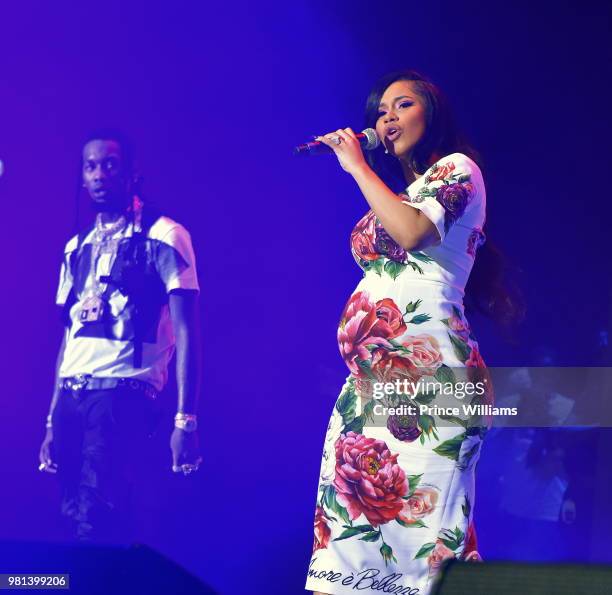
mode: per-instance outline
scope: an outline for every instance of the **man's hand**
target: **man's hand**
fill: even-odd
[[[172,453],[172,470],[177,473],[182,472],[186,475],[197,469],[202,460],[199,450],[199,441],[197,432],[187,432],[178,428],[174,428],[170,442],[170,446]]]
[[[47,427],[45,437],[41,445],[39,453],[39,459],[40,463],[39,470],[50,473],[57,473],[57,465],[52,460],[51,455],[51,451],[53,439],[53,430]]]

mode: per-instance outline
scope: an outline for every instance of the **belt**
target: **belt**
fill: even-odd
[[[158,392],[150,383],[134,378],[94,377],[87,374],[78,374],[73,377],[61,378],[59,381],[59,388],[63,390],[71,391],[76,398],[82,391],[91,390],[100,390],[120,388],[124,387],[144,393],[147,397],[153,400],[157,398]]]

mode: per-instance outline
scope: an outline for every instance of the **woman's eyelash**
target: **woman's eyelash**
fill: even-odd
[[[408,107],[414,104],[412,103],[414,102],[406,101],[399,104],[399,107]],[[378,115],[379,118],[383,116],[387,112],[381,111],[380,112],[379,110]]]

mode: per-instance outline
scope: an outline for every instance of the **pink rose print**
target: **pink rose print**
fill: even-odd
[[[383,347],[375,349],[372,353],[371,368],[378,382],[392,382],[398,379],[406,379],[416,382],[424,372],[416,368],[413,362],[410,354],[400,350],[387,349]]]
[[[444,560],[455,557],[454,552],[450,549],[438,538],[435,543],[435,547],[434,548],[428,557],[429,575],[432,576],[438,573]]]
[[[470,333],[470,328],[465,320],[454,315],[451,315],[448,320],[448,324],[449,328],[459,335],[466,342]]]
[[[376,236],[375,226],[376,218],[373,211],[369,211],[356,225],[351,235],[351,246],[354,253],[360,258],[364,260],[375,260],[380,257],[375,248]]]
[[[327,518],[322,507],[318,506],[316,508],[314,524],[314,535],[313,552],[319,549],[323,549],[327,548],[331,534],[331,531],[327,523]]]
[[[392,382],[398,379],[406,379],[416,382],[423,375],[434,375],[438,367],[443,364],[443,360],[438,341],[430,335],[422,334],[415,336],[408,336],[402,342],[403,350],[385,346],[379,347],[373,350],[371,356],[371,368],[377,380],[381,382]]]
[[[341,437],[336,444],[336,476],[334,482],[338,500],[347,510],[351,519],[357,519],[362,513],[374,528],[395,519],[403,507],[403,496],[408,493],[408,482],[404,471],[397,463],[398,454],[391,454],[385,442],[371,438],[349,431],[346,435]]]
[[[374,261],[381,257],[385,257],[397,262],[404,262],[407,255],[405,250],[397,244],[384,228],[377,220],[375,213],[370,210],[357,224],[351,234],[351,247],[354,254],[358,259],[369,261]]]
[[[452,183],[454,184],[444,185],[438,188],[436,194],[436,200],[445,208],[445,228],[447,232],[450,227],[458,218],[462,216],[470,200],[473,193],[473,185],[469,183]]]
[[[486,240],[486,236],[480,227],[475,227],[471,232],[468,238],[467,249],[468,254],[474,257],[476,256],[476,252],[480,246],[484,244]]]
[[[406,328],[402,315],[393,300],[386,298],[375,303],[371,301],[367,292],[357,292],[350,299],[342,316],[338,330],[338,340],[342,356],[350,370],[355,376],[363,378],[367,377],[358,364],[357,360],[372,362],[371,345],[384,351],[393,349],[393,345],[389,341],[405,332]]]
[[[370,351],[366,348],[369,345],[385,346],[392,347],[387,339],[390,329],[389,324],[385,321],[380,325],[376,312],[376,306],[369,298],[367,292],[357,292],[350,299],[345,309],[338,330],[338,341],[342,356],[352,373],[357,376],[364,376],[355,360],[369,361],[371,357]]]
[[[411,350],[411,354],[407,355],[412,364],[417,368],[420,375],[435,375],[436,370],[442,365],[443,359],[438,341],[432,336],[424,334],[406,337],[402,342],[403,346]]]
[[[404,501],[404,505],[398,517],[399,519],[408,524],[413,524],[417,521],[428,515],[434,510],[438,500],[439,492],[436,488],[428,486],[423,486],[416,489],[413,494],[409,499]]]
[[[403,316],[399,309],[393,300],[389,298],[385,298],[376,302],[376,314],[379,319],[378,328],[385,329],[381,332],[388,333],[387,338],[394,338],[399,336],[405,332],[407,327],[404,321]],[[386,327],[382,326],[386,323]]]
[[[424,182],[429,183],[434,181],[443,180],[452,175],[455,168],[454,162],[449,162],[442,165],[437,165],[430,175],[428,175],[426,181]]]

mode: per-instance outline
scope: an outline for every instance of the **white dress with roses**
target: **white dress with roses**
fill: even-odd
[[[486,196],[480,168],[466,155],[455,153],[442,158],[399,195],[398,199],[423,212],[435,225],[442,241],[419,252],[407,252],[392,240],[371,210],[359,221],[351,235],[352,253],[365,274],[346,305],[338,331],[339,347],[350,373],[333,410],[325,440],[315,515],[313,552],[305,589],[333,594],[346,594],[358,591],[423,595],[429,593],[442,562],[448,558],[479,560],[472,517],[474,500],[474,472],[488,421],[487,417],[443,416],[418,408],[440,405],[486,405],[492,403],[492,391],[487,388],[487,371],[463,309],[464,290],[479,246],[484,240]],[[417,390],[418,383],[437,382],[438,387],[453,387],[451,395]],[[467,396],[457,390],[461,378],[486,389]]]

